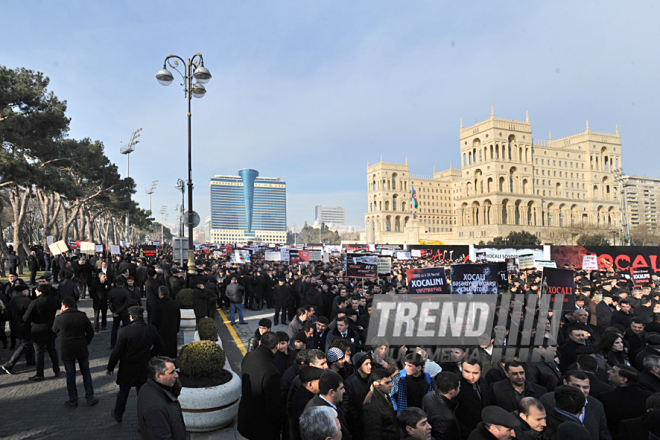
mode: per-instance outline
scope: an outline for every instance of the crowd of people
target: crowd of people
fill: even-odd
[[[502,323],[505,331],[483,334],[478,347],[449,347],[450,358],[437,359],[435,347],[392,347],[384,340],[368,346],[366,338],[374,296],[407,294],[406,269],[441,265],[447,268],[453,262],[419,259],[393,262],[392,273],[367,281],[346,277],[341,259],[299,265],[264,260],[262,251],[254,253],[249,264],[238,264],[206,252],[197,252],[196,275],[187,278],[187,265],[180,266],[166,249],[153,258],[140,257],[138,249],[129,249],[119,256],[77,254],[58,257],[58,287],[52,284],[55,273],[46,272],[33,289],[14,275],[0,288],[2,320],[9,320],[13,357],[1,366],[9,375],[22,357],[37,370],[30,380],[44,380],[44,352],[50,355],[55,376],[61,374],[55,340],[60,335],[60,355],[67,373],[68,407],[77,407],[76,362],[82,375],[88,406],[97,403],[89,370],[89,346],[97,332],[106,329],[108,307],[112,316],[111,349],[106,374],[113,377],[116,366],[119,389],[112,417],[121,423],[131,387],[138,392],[138,415],[143,438],[185,438],[185,424],[176,398],[181,387],[177,379],[176,361],[180,311],[174,296],[187,285],[193,289],[193,306],[196,318],[214,317],[218,306],[230,314],[231,325],[245,324],[245,310],[270,310],[273,318],[262,318],[248,345],[241,369],[242,391],[237,423],[238,431],[249,440],[386,439],[448,439],[463,440],[524,438],[531,439],[645,439],[660,436],[660,293],[655,275],[650,285],[636,287],[622,272],[575,270],[576,293],[575,310],[564,311],[556,345],[540,345],[526,358],[500,362],[492,356],[496,348],[506,345],[506,331],[520,331]],[[539,271],[525,271],[509,275],[508,293],[538,293],[541,280]],[[77,300],[91,296],[95,312],[93,322],[75,308]],[[7,342],[3,324],[0,339]],[[531,355],[540,351],[540,361]]]

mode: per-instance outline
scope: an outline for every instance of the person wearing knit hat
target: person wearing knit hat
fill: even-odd
[[[306,348],[306,344],[308,339],[306,335],[303,331],[300,331],[295,334],[292,339],[292,342],[296,350],[301,350],[305,348]]]
[[[356,371],[345,380],[345,392],[348,397],[348,413],[357,415],[362,414],[362,406],[365,399],[370,390],[372,368],[370,355],[363,352],[359,352],[352,357],[352,362]],[[348,422],[351,433],[362,433],[363,429],[362,421],[361,417],[349,417]]]
[[[338,373],[343,367],[345,362],[345,353],[340,349],[336,347],[331,347],[327,352],[326,356],[329,368]]]

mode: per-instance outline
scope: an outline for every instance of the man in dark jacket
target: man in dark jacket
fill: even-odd
[[[612,368],[609,373],[611,383],[616,387],[614,391],[603,393],[599,397],[604,407],[609,430],[613,438],[617,439],[619,432],[619,425],[622,420],[639,417],[646,412],[646,400],[652,393],[649,391],[639,389],[639,372],[630,366],[618,365]]]
[[[164,348],[164,344],[155,327],[144,322],[142,307],[134,306],[128,309],[131,324],[120,331],[117,342],[110,356],[106,373],[107,377],[112,377],[115,367],[119,361],[119,370],[117,376],[117,383],[120,387],[115,407],[111,414],[117,422],[121,423],[131,387],[136,387],[136,394],[147,378],[147,366],[150,358],[158,354]]]
[[[155,303],[152,312],[152,325],[155,326],[164,343],[164,348],[160,354],[172,358],[176,358],[178,345],[177,341],[177,337],[180,327],[181,314],[179,303],[170,297],[167,287],[161,286],[159,289],[159,295],[160,299]]]
[[[88,346],[94,336],[94,330],[90,321],[85,313],[77,310],[75,300],[71,297],[65,297],[62,301],[61,314],[55,318],[52,329],[56,333],[60,333],[61,355],[67,377],[67,387],[69,398],[65,403],[68,407],[77,408],[78,404],[78,396],[76,384],[76,361],[78,362],[85,390],[85,396],[88,406],[96,405],[99,400],[95,397],[89,365],[89,355]]]
[[[147,368],[148,379],[144,387],[142,387],[138,396],[137,413],[140,432],[143,439],[160,439],[183,440],[187,438],[186,429],[180,404],[177,399],[180,388],[177,371],[173,359],[163,356],[155,356],[149,362]]]
[[[337,417],[340,423],[342,436],[342,440],[353,440],[345,419],[345,415],[338,406],[341,404],[345,390],[342,377],[336,372],[328,369],[322,375],[319,381],[319,393],[306,404],[305,411],[317,406],[327,406],[337,410]]]
[[[240,434],[250,440],[278,440],[284,413],[282,406],[276,403],[281,401],[280,394],[280,375],[275,362],[275,354],[278,344],[278,336],[272,332],[267,332],[262,335],[260,344],[254,351],[247,353],[243,359],[241,367],[242,377],[242,394],[238,412],[237,427]]]
[[[289,422],[290,430],[289,430],[291,440],[301,440],[299,420],[304,411],[307,404],[319,391],[319,380],[324,370],[310,366],[302,368],[299,375],[301,381],[301,385],[296,391],[292,397],[291,404],[287,415]]]
[[[585,396],[581,391],[571,386],[563,385],[556,388],[554,394],[554,408],[546,411],[547,417],[546,421],[547,425],[543,435],[549,438],[558,438],[558,432],[559,426],[566,422],[572,422],[584,428],[580,419],[584,410],[585,402]],[[579,438],[586,438],[580,436]]]
[[[7,363],[1,366],[5,372],[12,375],[13,368],[23,354],[25,354],[27,365],[34,365],[34,350],[31,341],[31,327],[30,323],[26,323],[23,318],[31,302],[29,289],[27,285],[21,283],[14,286],[14,291],[17,295],[9,303],[7,307],[9,311],[12,324],[12,331],[19,340],[19,344]]]
[[[194,287],[192,296],[193,304],[193,308],[197,322],[198,323],[202,319],[207,317],[208,313],[207,309],[208,301],[208,295],[204,285],[203,277],[197,277],[194,282],[195,286]]]
[[[652,355],[646,357],[644,360],[644,369],[640,375],[639,389],[641,389],[650,391],[654,393],[660,392],[660,357]]]
[[[393,388],[392,380],[387,370],[381,369],[376,369],[372,374],[373,383],[372,390],[367,394],[362,407],[363,438],[366,440],[400,440],[398,422],[392,401],[389,395]]]
[[[57,378],[61,373],[59,366],[57,351],[55,345],[56,334],[52,330],[53,323],[55,316],[61,305],[60,301],[55,297],[45,294],[47,286],[39,285],[35,291],[37,298],[30,303],[23,317],[24,322],[31,324],[31,338],[36,354],[36,375],[27,379],[35,381],[40,381],[44,379],[44,352],[47,351],[51,359],[54,374]]]
[[[455,412],[463,439],[467,439],[468,435],[476,428],[478,423],[482,421],[481,416],[481,411],[484,407],[489,405],[488,385],[482,375],[482,365],[480,361],[474,358],[466,358],[461,365],[461,385],[459,394],[455,399],[458,405]]]
[[[73,297],[78,301],[78,293],[76,289],[76,283],[73,279],[75,273],[68,271],[64,275],[64,279],[60,282],[57,288],[60,299],[67,297]]]
[[[549,391],[553,391],[555,387],[559,384],[560,375],[560,371],[559,367],[555,361],[552,352],[546,353],[547,350],[554,350],[554,348],[547,348],[540,346],[534,348],[530,353],[526,363],[523,364],[527,380],[544,387]],[[538,361],[532,361],[536,359],[541,359]],[[551,360],[545,360],[549,357]]]
[[[230,315],[231,325],[235,325],[235,314],[238,310],[240,324],[247,324],[244,320],[243,309],[243,297],[245,292],[245,288],[239,284],[236,276],[232,276],[230,284],[226,287],[226,294],[230,302]]]
[[[613,313],[613,294],[609,291],[603,290],[602,301],[600,301],[596,307],[597,327],[601,335],[604,334],[605,329],[609,326],[612,319]]]
[[[142,297],[144,297],[144,287],[146,282],[148,278],[148,271],[149,269],[146,264],[144,260],[138,260],[138,266],[136,269],[136,275],[135,277],[136,281],[136,285],[140,292]]]
[[[128,309],[130,305],[130,297],[128,291],[124,289],[125,281],[123,277],[118,277],[115,282],[116,286],[108,294],[108,299],[110,310],[113,315],[113,325],[111,335],[111,348],[114,348],[117,338],[117,334],[120,324],[125,327],[130,323],[128,315]]]
[[[28,268],[30,272],[30,285],[35,285],[36,283],[36,275],[40,265],[36,255],[36,251],[31,251],[30,255],[28,258]]]
[[[278,325],[279,321],[280,313],[281,310],[281,320],[283,325],[287,325],[286,319],[287,315],[287,309],[291,294],[291,288],[286,282],[285,278],[283,276],[279,278],[278,283],[273,289],[273,298],[275,309],[274,321],[274,325]]]
[[[349,427],[355,440],[359,440],[363,438],[362,434],[363,430],[362,425],[362,405],[366,396],[370,392],[371,379],[370,379],[372,368],[370,355],[360,352],[352,357],[352,362],[355,369],[354,373],[345,380],[345,392],[348,398],[348,410],[346,416]]]
[[[519,419],[499,406],[492,405],[484,407],[481,413],[481,417],[483,421],[478,424],[476,429],[470,433],[467,440],[474,440],[511,439],[514,435],[514,430],[519,428],[521,424]]]
[[[507,379],[497,382],[491,383],[489,392],[490,403],[494,404],[510,412],[516,411],[518,407],[519,401],[522,397],[534,397],[538,399],[548,391],[544,387],[534,384],[526,380],[525,372],[523,366],[516,361],[505,363],[504,369]]]
[[[158,294],[159,282],[158,284],[157,278],[158,274],[155,269],[149,267],[148,272],[148,278],[145,283],[145,292],[147,305],[147,309],[148,321],[151,322],[151,311],[155,302],[159,299]]]
[[[93,307],[95,315],[95,329],[98,334],[100,329],[99,324],[99,315],[101,318],[102,329],[105,330],[107,323],[107,306],[108,294],[110,290],[110,284],[105,273],[100,272],[97,279],[91,284],[90,295],[93,301]]]
[[[219,294],[219,290],[214,277],[211,270],[209,269],[205,271],[205,279],[204,283],[205,289],[207,293],[207,317],[215,319],[217,312]]]
[[[428,417],[428,420],[432,427],[432,437],[436,440],[461,440],[460,428],[455,413],[457,406],[455,399],[460,391],[460,379],[456,374],[449,372],[440,372],[435,377],[437,387],[434,393],[428,393],[424,396],[422,408]]]

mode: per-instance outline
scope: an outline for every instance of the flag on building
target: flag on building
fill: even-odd
[[[418,208],[418,204],[416,194],[414,187],[415,186],[411,184],[412,190],[412,197],[415,210],[416,209]]]

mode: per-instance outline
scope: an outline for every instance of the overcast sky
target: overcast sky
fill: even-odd
[[[315,204],[346,207],[347,222],[363,227],[366,204],[366,161],[409,162],[411,172],[427,174],[460,164],[458,137],[461,117],[466,125],[489,118],[492,104],[497,117],[522,120],[528,110],[534,138],[546,139],[550,130],[555,139],[584,131],[588,119],[591,131],[614,132],[617,123],[621,135],[624,172],[659,178],[656,141],[660,103],[659,73],[660,5],[655,1],[606,2],[584,1],[549,2],[333,1],[56,1],[5,0],[0,3],[0,65],[43,71],[51,80],[50,90],[68,103],[72,137],[98,139],[125,176],[126,164],[118,150],[136,128],[144,128],[136,152],[131,155],[131,175],[137,182],[136,200],[144,207],[150,206],[145,190],[152,180],[159,180],[153,199],[153,212],[166,204],[172,224],[180,195],[173,185],[187,174],[187,104],[178,81],[165,88],[154,79],[166,55],[173,53],[187,58],[200,51],[214,78],[206,85],[207,96],[193,101],[193,173],[195,209],[203,218],[209,215],[209,179],[216,174],[233,174],[243,168],[257,169],[262,177],[279,177],[287,183],[288,225],[313,223]]]

